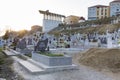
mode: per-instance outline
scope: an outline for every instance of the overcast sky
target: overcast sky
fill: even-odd
[[[61,14],[67,16],[71,15],[82,16],[86,18],[87,20],[87,13],[88,15],[87,11],[89,6],[92,6],[100,4],[103,5],[109,5],[109,2],[113,1],[111,0],[0,0],[0,35],[2,30],[7,28],[10,27],[15,30],[21,29],[25,28],[23,29],[31,29],[29,28],[33,25],[41,25],[42,27],[42,14],[39,13],[38,10],[50,10],[48,11],[56,13]]]

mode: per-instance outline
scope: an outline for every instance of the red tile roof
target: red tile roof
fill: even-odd
[[[79,20],[85,20],[85,18],[84,17],[80,17]]]

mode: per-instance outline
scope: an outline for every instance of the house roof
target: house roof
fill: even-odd
[[[79,20],[85,20],[85,18],[84,17],[80,17]]]
[[[89,7],[89,8],[96,7],[108,7],[110,6],[102,5],[97,5],[93,6]]]
[[[109,3],[120,2],[120,0],[115,0]]]
[[[38,11],[42,14],[53,15],[64,17],[66,16],[63,15],[50,12],[49,11],[49,10],[44,11],[40,10]]]

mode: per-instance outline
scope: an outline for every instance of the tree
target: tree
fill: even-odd
[[[6,30],[5,35],[4,34],[2,38],[5,40],[7,40],[9,37],[9,30]]]
[[[18,32],[18,36],[19,38],[23,38],[28,32],[27,30],[22,30]]]
[[[33,25],[31,28],[31,32],[35,32],[39,31],[42,32],[42,26],[37,25]]]

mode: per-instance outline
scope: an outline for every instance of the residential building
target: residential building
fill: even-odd
[[[79,23],[84,22],[85,22],[85,18],[84,17],[80,17],[79,19]]]
[[[80,22],[84,22],[86,20],[84,19],[86,18],[77,16],[71,15],[69,16],[67,16],[64,20],[65,23],[68,24],[75,24]]]
[[[110,3],[110,16],[112,17],[113,16],[120,15],[120,0],[115,0],[111,2]]]
[[[89,7],[88,8],[88,20],[95,20],[103,18],[111,16],[110,15],[110,11],[109,6],[103,5],[97,5]]]

